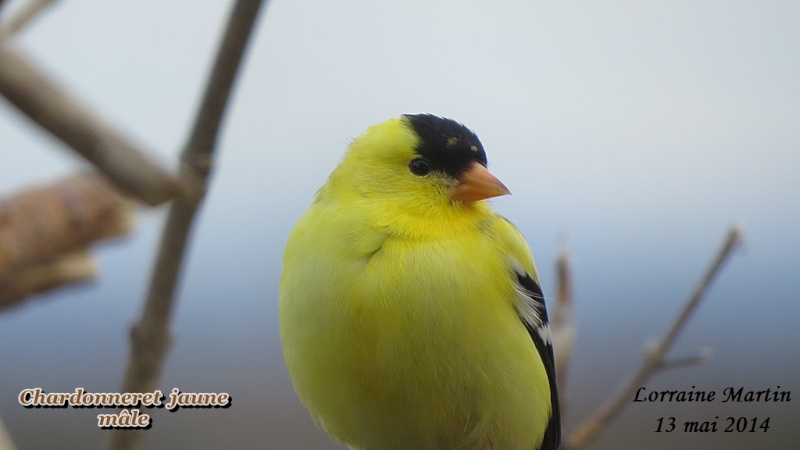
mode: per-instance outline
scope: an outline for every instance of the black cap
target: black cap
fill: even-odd
[[[446,173],[455,178],[459,178],[461,174],[469,168],[474,161],[486,167],[487,163],[486,155],[482,145],[477,135],[464,125],[453,120],[429,114],[402,115],[409,123],[420,139],[415,152],[430,161],[432,170]]]

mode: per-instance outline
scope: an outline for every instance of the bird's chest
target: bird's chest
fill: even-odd
[[[513,313],[510,299],[513,295],[513,283],[501,276],[505,270],[500,259],[490,248],[479,245],[464,246],[457,240],[421,243],[388,239],[379,252],[374,253],[355,277],[341,310],[342,322],[348,324],[341,332],[346,334],[344,341],[354,350],[352,354],[364,380],[376,380],[378,389],[385,393],[387,384],[397,383],[400,390],[408,389],[407,384],[421,383],[434,389],[443,389],[436,383],[449,384],[481,364],[476,361],[492,351],[499,325]]]
[[[393,430],[397,427],[416,430],[421,439],[456,441],[468,438],[463,430],[484,430],[502,394],[494,391],[495,387],[504,385],[509,366],[508,342],[525,333],[509,301],[514,287],[496,275],[504,273],[501,260],[489,251],[473,246],[468,250],[448,241],[437,245],[418,245],[387,242],[380,251],[373,255],[353,284],[337,321],[345,326],[339,327],[328,337],[342,350],[337,357],[347,359],[346,363],[336,365],[338,372],[329,374],[340,388],[350,392],[348,397],[357,401],[360,420],[372,421],[374,417],[383,417],[375,429]],[[441,434],[443,430],[455,430],[453,436]]]
[[[325,424],[327,430],[345,442],[364,442],[363,448],[482,448],[465,444],[479,442],[499,420],[530,421],[529,412],[521,404],[530,402],[530,388],[514,380],[534,380],[534,351],[526,331],[513,308],[514,284],[502,257],[488,242],[469,236],[447,240],[422,242],[387,239],[378,249],[358,259],[337,260],[327,258],[337,252],[321,253],[307,263],[316,276],[300,281],[287,282],[285,315],[305,325],[284,336],[288,364],[301,397]],[[313,286],[314,295],[302,296],[300,287]],[[401,439],[389,445],[384,439]]]
[[[482,309],[491,310],[505,302],[503,298],[514,290],[511,280],[497,275],[506,273],[501,260],[491,247],[477,243],[466,245],[459,239],[453,239],[425,242],[394,239],[387,239],[379,250],[364,258],[353,274],[348,276],[352,281],[345,303],[346,309],[357,318],[370,315],[380,326],[376,332],[383,335],[390,334],[392,324],[402,332],[410,332],[439,334],[459,324],[464,324],[465,319]]]

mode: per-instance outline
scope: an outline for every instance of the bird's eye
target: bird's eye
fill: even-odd
[[[409,163],[410,171],[414,174],[418,176],[424,176],[428,174],[431,170],[431,164],[427,159],[423,158],[416,158]]]

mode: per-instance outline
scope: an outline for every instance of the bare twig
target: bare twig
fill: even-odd
[[[656,367],[656,371],[662,371],[671,369],[687,367],[700,364],[708,360],[713,353],[711,348],[700,348],[695,354],[679,358],[675,358],[667,361],[663,361]]]
[[[556,261],[557,279],[557,291],[552,321],[553,346],[555,351],[557,384],[559,393],[559,401],[562,420],[565,416],[567,402],[565,396],[568,367],[573,345],[575,333],[574,312],[574,305],[572,291],[572,268],[568,246],[564,243]]]
[[[0,94],[37,124],[52,134],[100,169],[121,189],[150,205],[161,204],[192,188],[185,188],[175,180],[159,165],[154,162],[128,138],[95,116],[75,98],[70,95],[18,53],[4,45],[0,45]]]
[[[674,367],[674,363],[665,362],[664,357],[703,298],[725,263],[741,242],[742,238],[742,230],[737,226],[732,226],[720,250],[673,323],[665,335],[646,352],[641,366],[631,379],[622,385],[616,394],[609,399],[598,409],[594,415],[582,423],[566,440],[563,449],[576,450],[584,447],[599,435],[618,414],[631,400],[637,389],[644,384],[647,379],[655,373],[666,368]]]
[[[24,3],[18,10],[11,14],[0,23],[0,43],[22,30],[26,26],[36,17],[48,7],[53,4],[56,0],[31,0]]]
[[[172,204],[163,233],[157,260],[152,275],[148,294],[141,319],[132,329],[131,337],[132,343],[131,353],[122,388],[123,392],[148,392],[154,388],[164,360],[169,342],[168,326],[174,305],[174,296],[186,245],[195,213],[204,196],[204,191],[199,191],[196,197],[175,199]],[[262,0],[238,0],[230,16],[194,126],[190,137],[182,153],[182,176],[194,176],[205,182],[212,165],[212,156],[215,148],[218,132],[233,83],[254,23],[262,4]],[[141,431],[113,431],[110,449],[132,449],[137,447],[141,437]]]

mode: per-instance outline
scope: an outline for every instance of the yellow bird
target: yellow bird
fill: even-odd
[[[492,211],[485,199],[510,193],[486,168],[487,158],[478,136],[459,122],[427,114],[402,116],[371,127],[354,141],[291,234],[284,254],[280,293],[280,327],[286,364],[298,395],[318,425],[348,448],[363,450],[556,450],[560,440],[560,423],[551,339],[544,299],[531,253],[521,233],[507,220]]]

